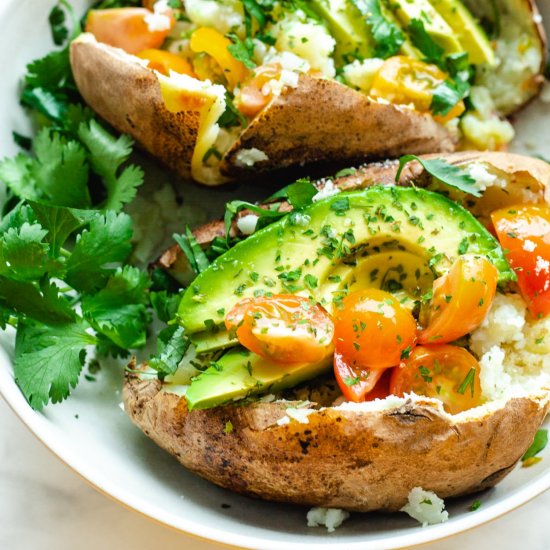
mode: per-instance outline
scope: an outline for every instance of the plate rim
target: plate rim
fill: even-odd
[[[466,514],[454,521],[430,526],[398,535],[390,535],[386,541],[379,539],[368,541],[343,541],[327,536],[326,543],[319,544],[318,540],[294,542],[278,541],[264,537],[236,534],[201,523],[194,522],[149,503],[144,499],[133,494],[88,465],[86,460],[71,448],[70,443],[56,433],[56,426],[41,413],[34,410],[30,407],[16,384],[12,368],[12,362],[4,347],[0,345],[0,394],[9,407],[24,425],[56,458],[96,490],[120,505],[159,524],[203,541],[216,543],[231,547],[272,550],[300,550],[304,548],[325,547],[335,550],[354,550],[372,548],[378,550],[394,550],[413,547],[451,537],[495,520],[527,503],[550,488],[550,468],[540,476],[524,485],[498,502],[476,512],[472,515]]]

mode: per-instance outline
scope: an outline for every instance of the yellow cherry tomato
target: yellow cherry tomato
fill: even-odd
[[[447,79],[447,75],[436,66],[404,56],[395,56],[386,60],[375,75],[370,95],[377,98],[382,98],[394,104],[413,104],[418,111],[429,113],[435,89]],[[462,114],[465,110],[464,102],[460,100],[447,115],[433,117],[440,122],[444,123]]]
[[[167,51],[156,49],[146,49],[137,54],[138,57],[149,61],[148,67],[157,71],[164,75],[169,76],[170,71],[195,77],[191,64],[184,58],[176,54]]]
[[[211,56],[222,69],[230,88],[234,88],[248,76],[248,70],[244,64],[233,57],[228,48],[232,43],[229,39],[219,32],[212,28],[200,27],[190,36],[190,47],[193,52],[198,53],[204,52]]]

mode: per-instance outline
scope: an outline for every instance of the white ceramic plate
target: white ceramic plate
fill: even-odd
[[[13,380],[10,357],[12,347],[10,334],[3,334],[0,341],[0,392],[22,421],[63,461],[101,491],[133,509],[174,528],[211,540],[244,547],[286,550],[324,546],[336,549],[370,548],[383,549],[410,546],[446,537],[484,523],[517,507],[550,488],[550,447],[544,452],[545,460],[529,469],[518,468],[497,487],[480,495],[483,505],[475,514],[468,510],[474,496],[449,502],[450,521],[423,529],[405,515],[355,514],[335,533],[328,536],[324,530],[307,528],[305,518],[306,508],[255,501],[220,489],[189,473],[132,425],[119,406],[122,375],[119,369],[103,369],[96,382],[83,381],[68,401],[38,413],[31,410]],[[2,44],[11,46],[0,48],[0,65],[3,75],[0,91],[0,157],[17,152],[11,137],[12,128],[24,133],[29,131],[29,124],[19,107],[17,98],[18,82],[26,63],[51,48],[47,16],[54,1],[36,0],[1,0]],[[544,132],[550,122],[549,106],[536,102],[518,118],[519,135],[515,149],[535,154],[550,154],[550,145],[545,142]],[[194,204],[210,204],[212,195],[188,185],[186,199]],[[225,201],[230,191],[217,192],[215,202]],[[547,14],[550,21],[550,3],[546,2]]]

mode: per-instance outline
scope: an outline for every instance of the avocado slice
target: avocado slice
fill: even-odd
[[[268,362],[259,356],[239,346],[232,349],[215,362],[215,364],[194,378],[185,395],[188,403],[189,410],[198,409],[206,409],[255,395],[273,392],[292,387],[302,382],[316,377],[331,368],[333,359],[331,354],[320,362],[311,364],[296,364],[283,366]]]
[[[349,62],[349,58],[367,58],[373,56],[372,41],[369,30],[364,19],[358,9],[351,0],[312,0],[310,6],[327,24],[332,35],[337,42],[336,51],[336,57],[339,62]]]
[[[399,20],[404,27],[408,27],[413,19],[421,20],[424,25],[425,30],[433,39],[438,44],[444,49],[447,54],[455,53],[459,53],[464,51],[456,35],[444,19],[434,8],[428,0],[388,0],[384,0],[387,8],[396,15]]]
[[[487,64],[493,67],[496,63],[494,50],[484,30],[465,6],[458,0],[429,0],[433,7],[443,18],[451,28],[455,34],[463,49],[468,52],[470,64]]]
[[[361,264],[373,256],[386,253],[406,252],[419,258],[429,267],[433,278],[445,274],[456,258],[466,252],[486,256],[498,269],[500,282],[515,280],[514,276],[497,241],[467,210],[440,194],[418,188],[374,186],[363,190],[338,194],[305,208],[299,218],[288,216],[258,231],[215,260],[209,268],[198,276],[185,292],[179,305],[178,319],[188,334],[200,338],[212,332],[212,326],[223,325],[226,313],[243,298],[273,293],[300,293],[317,299],[330,312],[351,287],[351,277],[357,280],[364,276]]]

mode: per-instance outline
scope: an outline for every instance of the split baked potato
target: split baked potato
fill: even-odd
[[[417,0],[400,8],[398,2],[315,1],[308,13],[279,1],[252,16],[240,1],[186,0],[174,11],[162,0],[144,3],[148,7],[90,11],[85,32],[71,45],[71,62],[77,86],[87,103],[115,128],[133,136],[138,143],[184,177],[214,186],[247,172],[271,170],[315,162],[341,163],[399,156],[404,153],[440,153],[467,145],[482,149],[501,148],[513,138],[513,129],[505,118],[536,96],[542,85],[546,51],[544,32],[534,3],[527,0],[501,0],[484,4],[454,0]],[[415,16],[430,9],[430,21]],[[460,19],[448,5],[459,6]],[[462,97],[472,97],[466,107]]]
[[[200,401],[192,385],[217,385],[216,377],[228,367],[219,356],[207,356],[215,362],[203,373],[194,370],[197,358],[190,354],[177,371],[161,380],[149,366],[131,364],[123,392],[125,409],[135,424],[159,445],[175,456],[185,467],[218,485],[246,495],[271,500],[360,511],[401,509],[414,486],[429,490],[444,498],[472,493],[494,485],[513,469],[531,443],[550,406],[550,323],[548,312],[534,315],[533,302],[525,303],[521,278],[517,283],[504,262],[497,294],[480,324],[454,344],[468,349],[478,362],[475,404],[450,412],[446,391],[421,395],[412,391],[399,396],[374,391],[373,399],[355,403],[346,396],[346,384],[337,386],[322,364],[320,379],[295,382],[298,386],[252,384],[259,371],[253,360],[243,367],[250,375],[245,394],[228,393],[222,402]],[[528,203],[548,212],[550,169],[543,161],[502,153],[467,153],[420,158],[426,160],[442,159],[470,174],[478,188],[480,197],[444,186],[417,161],[407,164],[396,187],[396,162],[367,165],[333,183],[344,189],[369,188],[334,196],[359,204],[368,193],[393,194],[398,212],[406,204],[400,199],[409,195],[431,200],[450,190],[453,201],[450,207],[459,217],[463,211],[457,203],[463,203],[488,225],[491,211],[518,212],[510,207]],[[203,293],[212,280],[206,270],[190,285],[179,309],[179,320],[193,338],[200,307],[219,307],[219,291],[211,285],[209,294]],[[233,259],[225,254],[213,267],[229,296],[227,303],[239,303],[243,296],[229,292],[233,287]],[[495,241],[480,224],[472,242]],[[204,242],[219,230],[213,223],[202,230]],[[358,228],[352,216],[339,210],[345,226]],[[204,324],[216,339],[224,328],[213,331],[215,319]],[[446,258],[437,257],[430,263],[436,271],[445,264]],[[426,386],[438,374],[420,370]],[[443,227],[438,237],[449,245],[449,236]],[[339,308],[322,302],[337,318]],[[407,350],[399,370],[405,368],[411,349]],[[244,364],[252,356],[236,351]],[[424,205],[437,215],[437,203]],[[352,269],[366,266],[345,260]],[[330,197],[316,204],[336,204]],[[416,190],[410,186],[431,188],[433,192]],[[410,220],[409,233],[420,224]],[[441,257],[456,254],[447,247]],[[199,333],[196,350],[205,343]],[[495,267],[501,261],[491,252]],[[453,391],[464,394],[465,384]],[[240,251],[250,251],[242,241]],[[545,276],[550,281],[550,271],[546,266]],[[429,225],[430,214],[421,222]],[[270,226],[259,231],[265,235]]]

